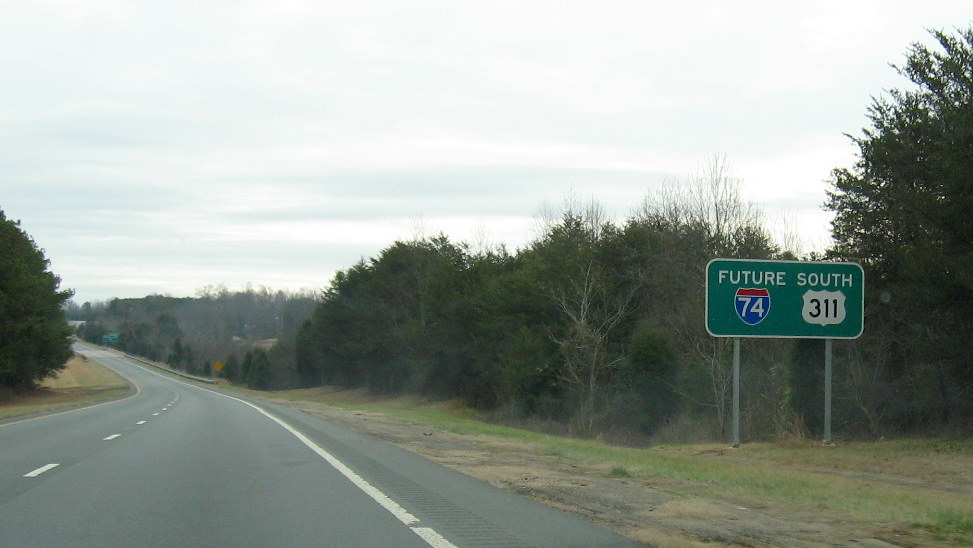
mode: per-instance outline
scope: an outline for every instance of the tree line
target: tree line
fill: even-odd
[[[124,351],[168,364],[196,375],[214,376],[213,364],[219,362],[224,365],[218,376],[255,388],[264,389],[293,387],[297,383],[293,343],[296,333],[315,307],[316,295],[310,291],[290,292],[248,287],[241,291],[230,291],[221,286],[201,288],[196,297],[181,298],[157,295],[130,299],[112,299],[106,302],[68,303],[68,318],[85,322],[78,330],[79,337],[97,344],[106,344],[105,335],[114,334],[118,340],[107,343]]]
[[[634,215],[622,222],[611,221],[597,202],[568,201],[558,214],[548,216],[538,238],[513,253],[503,247],[473,252],[467,244],[451,242],[445,235],[395,242],[381,253],[336,274],[313,315],[296,336],[297,370],[303,385],[331,384],[386,392],[410,392],[461,399],[470,405],[513,419],[550,421],[578,433],[650,434],[678,419],[688,420],[701,435],[714,436],[726,428],[730,393],[726,344],[707,335],[703,323],[705,265],[712,257],[795,258],[775,244],[756,207],[741,198],[740,181],[730,176],[725,160],[717,157],[687,181],[649,198]],[[784,367],[790,346],[773,341],[755,344],[748,367],[754,379],[750,390],[774,399],[771,409],[758,400],[748,409],[753,423],[778,423],[783,420],[774,409],[789,408],[789,375]]]

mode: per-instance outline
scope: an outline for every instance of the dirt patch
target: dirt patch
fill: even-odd
[[[559,456],[541,454],[527,444],[486,436],[465,436],[391,419],[381,414],[341,409],[317,403],[275,400],[275,402],[293,407],[397,445],[496,486],[560,509],[644,543],[660,547],[740,546],[763,547],[779,546],[798,547],[838,546],[856,547],[931,546],[941,544],[924,531],[870,528],[854,522],[760,501],[697,496],[700,489],[689,482],[629,477],[604,467],[579,465]]]

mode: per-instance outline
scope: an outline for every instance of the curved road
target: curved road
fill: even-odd
[[[137,387],[130,397],[92,407],[0,424],[0,546],[244,546],[427,547],[638,546],[634,542],[560,512],[490,486],[398,448],[288,408],[236,398],[165,376],[116,353],[78,344],[75,350],[119,372]]]

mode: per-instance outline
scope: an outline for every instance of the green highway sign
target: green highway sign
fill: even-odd
[[[706,271],[706,329],[712,336],[723,337],[855,339],[863,332],[864,291],[864,274],[861,266],[855,263],[714,259],[708,263]]]

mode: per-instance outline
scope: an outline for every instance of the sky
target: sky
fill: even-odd
[[[724,158],[747,200],[759,205],[773,234],[796,234],[807,252],[829,244],[829,214],[822,209],[832,168],[853,166],[857,149],[847,135],[861,135],[872,98],[909,85],[889,64],[902,62],[912,43],[934,44],[927,30],[967,28],[973,15],[969,1],[634,1],[296,1],[0,0],[0,208],[33,237],[78,303],[153,294],[191,296],[205,286],[324,289],[335,273],[379,252],[396,240],[443,233],[454,241],[519,248],[531,241],[540,211],[570,197],[598,202],[615,219],[624,220],[664,185],[680,184],[715,157]]]

